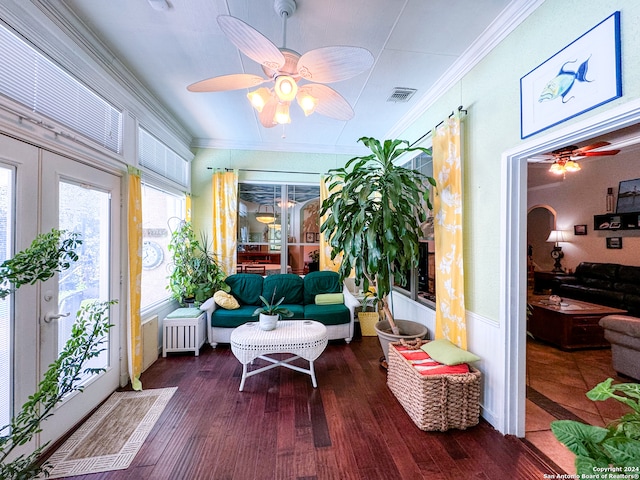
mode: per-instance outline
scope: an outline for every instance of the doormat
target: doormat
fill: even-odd
[[[56,478],[125,469],[129,466],[170,399],[178,387],[137,391],[115,392],[89,419],[64,442],[48,460],[50,474],[48,478]]]

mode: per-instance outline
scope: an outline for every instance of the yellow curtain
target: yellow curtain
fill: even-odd
[[[220,265],[228,275],[236,272],[237,228],[237,215],[238,203],[237,199],[238,183],[238,176],[237,171],[215,171],[212,177],[213,213],[213,252]]]
[[[334,260],[331,260],[331,248],[329,243],[325,238],[324,234],[320,234],[320,253],[319,266],[320,270],[328,270],[337,272],[340,266],[342,256],[338,255]],[[321,206],[330,193],[328,189],[328,180],[325,176],[321,176],[320,183],[320,198]],[[328,213],[320,218],[320,226],[324,223],[329,214]]]
[[[140,171],[130,166],[128,170],[128,253],[129,275],[129,348],[128,369],[131,382],[134,390],[142,390],[142,384],[139,378],[142,372],[143,355],[142,350],[142,340],[140,310],[141,296],[142,250],[142,199]]]
[[[185,221],[190,222],[191,222],[192,218],[191,211],[192,205],[191,196],[188,194],[186,194],[185,203]]]
[[[467,344],[464,292],[462,201],[462,183],[460,145],[460,118],[454,117],[446,120],[440,127],[436,128],[433,140],[433,164],[434,174],[437,184],[437,194],[434,199],[434,209],[436,288],[436,338],[445,338],[465,349]]]

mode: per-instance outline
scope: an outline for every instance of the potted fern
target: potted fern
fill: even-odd
[[[329,189],[331,193],[322,205],[320,215],[326,218],[320,227],[330,245],[332,260],[342,253],[342,258],[339,273],[343,280],[355,271],[355,283],[363,285],[363,290],[367,291],[374,285],[373,301],[384,318],[375,326],[386,356],[386,346],[391,339],[406,337],[410,338],[423,337],[427,334],[426,328],[417,322],[395,319],[389,306],[389,295],[394,284],[406,285],[406,273],[417,266],[419,255],[419,240],[422,235],[421,225],[427,220],[427,214],[422,205],[432,208],[429,196],[431,186],[436,186],[435,179],[415,170],[408,169],[393,163],[406,153],[418,150],[429,155],[431,150],[421,147],[412,147],[405,140],[385,140],[383,144],[375,138],[363,137],[358,140],[371,150],[370,154],[350,159],[343,168],[329,170]],[[385,336],[388,329],[393,337]]]
[[[274,289],[270,303],[266,298],[261,295],[259,297],[263,304],[263,306],[258,308],[254,311],[253,316],[259,316],[259,327],[264,330],[272,330],[276,328],[277,323],[281,316],[288,318],[293,316],[293,312],[286,308],[280,306],[286,297],[279,298],[281,299],[274,303],[276,291],[276,289]]]

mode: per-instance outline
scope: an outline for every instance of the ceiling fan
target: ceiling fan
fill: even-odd
[[[365,48],[350,46],[330,46],[314,49],[302,55],[292,50],[286,48],[286,21],[296,9],[295,0],[275,0],[274,5],[276,12],[283,20],[283,47],[279,48],[254,28],[236,17],[221,15],[216,18],[222,31],[231,42],[244,54],[261,65],[266,78],[251,74],[235,74],[218,76],[200,81],[188,86],[188,90],[194,92],[217,92],[251,88],[266,84],[274,84],[270,87],[262,87],[248,93],[248,97],[252,105],[259,113],[259,120],[264,127],[270,128],[278,124],[290,123],[289,107],[294,98],[307,116],[315,112],[338,120],[347,121],[354,117],[354,112],[350,104],[336,91],[324,84],[348,79],[370,68],[374,60],[372,54]]]
[[[567,146],[553,151],[545,156],[552,156],[553,162],[549,170],[551,173],[563,175],[567,172],[574,172],[579,171],[581,167],[578,162],[581,158],[596,156],[607,156],[616,155],[621,150],[596,150],[611,144],[608,142],[603,141],[582,147],[572,146]]]

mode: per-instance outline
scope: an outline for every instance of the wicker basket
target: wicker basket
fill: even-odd
[[[413,421],[421,430],[430,431],[445,431],[452,428],[463,429],[478,424],[480,411],[479,403],[480,393],[480,371],[470,366],[470,373],[458,374],[422,375],[394,347],[399,344],[391,343],[389,347],[389,359],[387,383],[390,389]]]
[[[363,336],[376,336],[375,324],[380,320],[379,313],[374,311],[375,312],[358,312],[358,320],[360,324],[361,331]]]

